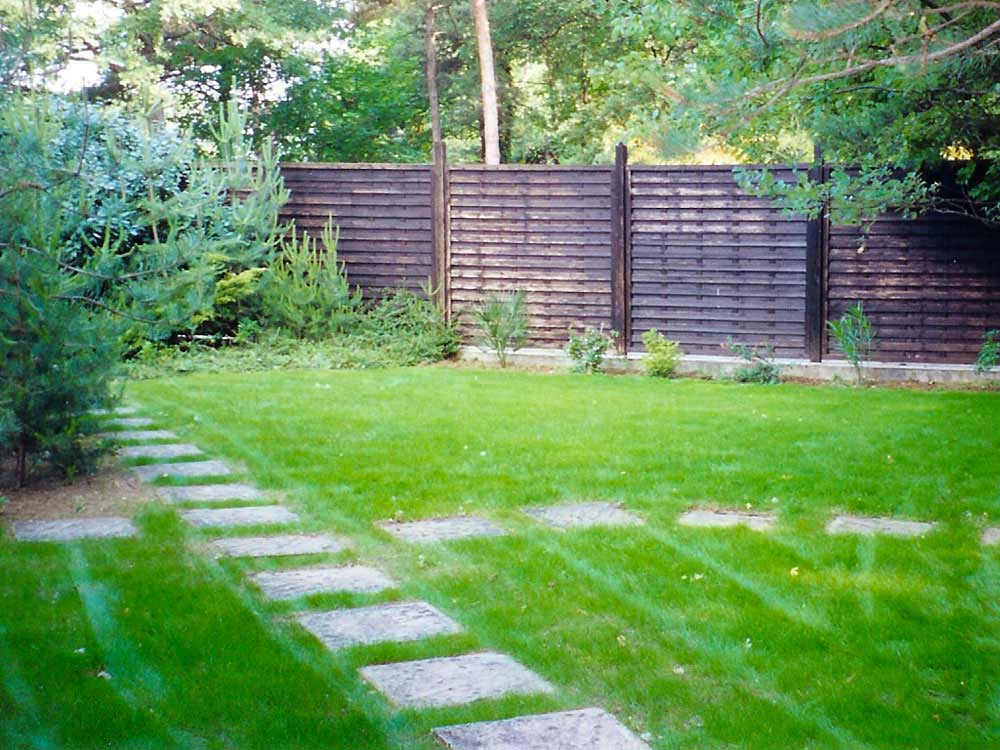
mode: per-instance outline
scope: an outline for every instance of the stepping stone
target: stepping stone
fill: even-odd
[[[1000,527],[989,527],[983,532],[981,540],[982,544],[992,546],[1000,544]]]
[[[203,454],[201,450],[193,444],[161,444],[157,445],[127,446],[118,450],[118,455],[123,458],[146,458],[169,459]]]
[[[129,415],[134,414],[138,411],[137,407],[131,406],[119,406],[110,410],[106,409],[99,409],[91,410],[90,414],[97,416],[122,415]]]
[[[869,536],[880,534],[901,537],[915,537],[930,532],[936,524],[927,522],[901,520],[885,517],[867,517],[847,515],[841,515],[834,518],[826,525],[826,533],[835,534],[851,533]]]
[[[403,642],[419,640],[433,636],[454,634],[462,632],[462,626],[426,602],[420,600],[314,613],[305,613],[298,616],[299,622],[331,650],[338,650],[353,646],[385,642]]]
[[[498,721],[491,721],[435,728],[432,733],[450,750],[649,750],[648,746],[611,715],[599,707],[579,710],[527,716]]]
[[[407,522],[384,522],[377,525],[399,539],[411,543],[431,543],[478,537],[489,537],[506,535],[506,531],[487,519],[473,516],[458,516]]]
[[[188,522],[197,527],[230,527],[292,523],[299,520],[299,515],[281,506],[275,505],[246,507],[207,509],[194,509],[181,512],[181,516]]]
[[[170,503],[191,502],[203,502],[210,503],[230,501],[252,501],[265,499],[265,495],[260,489],[247,484],[234,483],[230,484],[216,484],[166,487],[159,487],[155,490],[161,498]]]
[[[213,543],[224,555],[232,557],[275,557],[338,552],[345,546],[329,535],[274,535],[270,536],[229,538],[214,540]]]
[[[319,593],[345,592],[350,593],[374,593],[397,586],[393,580],[377,569],[360,565],[347,566],[322,566],[279,571],[268,571],[255,574],[251,578],[261,589],[267,598],[275,600],[287,600]]]
[[[148,483],[161,478],[192,478],[214,476],[222,476],[230,474],[231,470],[224,462],[216,460],[208,460],[168,464],[155,464],[133,467],[132,470],[141,481]]]
[[[97,435],[98,438],[107,440],[136,441],[165,440],[175,440],[179,438],[174,432],[163,430],[140,430],[137,431],[102,432]]]
[[[138,535],[138,530],[129,518],[117,517],[94,517],[53,520],[27,521],[18,521],[13,523],[11,528],[15,538],[22,541],[53,542],[71,541],[77,539],[130,537]]]
[[[644,523],[642,519],[614,503],[606,502],[589,502],[585,503],[571,503],[552,506],[528,508],[524,509],[524,513],[547,525],[561,529],[565,529],[578,527],[583,528],[597,526],[619,526],[640,525]]]
[[[153,424],[153,420],[146,417],[121,417],[106,420],[104,424],[108,426],[115,426],[125,428],[147,427]]]
[[[737,511],[722,511],[702,509],[693,509],[682,514],[677,521],[680,525],[699,527],[709,527],[726,528],[744,525],[754,531],[766,531],[773,526],[775,518],[774,513],[756,513]]]
[[[510,657],[499,653],[478,653],[458,656],[370,666],[360,669],[360,674],[395,706],[401,708],[426,708],[462,705],[485,699],[495,699],[514,694],[554,693],[554,688],[549,683]]]

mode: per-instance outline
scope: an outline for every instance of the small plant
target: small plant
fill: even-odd
[[[610,331],[606,334],[603,327],[596,329],[588,326],[579,336],[570,331],[567,349],[567,353],[574,364],[571,371],[578,373],[590,374],[603,372],[604,359],[607,352],[616,342],[618,335],[617,331]]]
[[[974,367],[977,374],[984,374],[1000,364],[1000,329],[987,331],[986,333]]]
[[[863,309],[860,301],[844,312],[838,320],[827,321],[829,333],[833,336],[838,346],[854,369],[857,383],[863,383],[862,366],[869,357],[875,336],[875,332]]]
[[[510,354],[520,348],[526,342],[529,317],[525,307],[526,295],[522,290],[502,293],[491,293],[473,313],[481,332],[481,347],[496,354],[501,368],[506,368]]]
[[[739,382],[750,383],[775,384],[780,381],[781,368],[773,362],[773,347],[769,345],[754,346],[737,342],[730,337],[722,347],[743,359],[746,364],[736,369],[732,377]]]
[[[642,335],[642,340],[647,352],[644,362],[648,375],[655,377],[672,377],[681,360],[682,353],[678,342],[668,340],[656,330],[651,329]]]

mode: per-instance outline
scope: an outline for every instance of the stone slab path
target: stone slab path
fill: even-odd
[[[153,424],[153,419],[145,417],[119,417],[105,420],[104,424],[108,426],[114,426],[124,428],[130,428],[147,427]]]
[[[267,598],[275,600],[287,600],[320,593],[331,593],[338,592],[367,594],[379,592],[397,586],[393,580],[377,569],[361,565],[350,565],[346,566],[321,566],[278,571],[267,571],[258,573],[252,576],[252,580],[262,591]]]
[[[175,440],[179,438],[175,433],[165,430],[126,430],[115,432],[102,432],[97,435],[98,438],[107,440],[134,441],[169,440]]]
[[[508,695],[551,693],[555,690],[549,683],[510,657],[496,653],[478,653],[456,656],[361,667],[360,674],[395,706],[401,708],[428,708],[461,705],[485,699],[497,699]]]
[[[215,503],[230,501],[253,501],[265,499],[265,494],[257,488],[251,485],[240,483],[222,484],[159,487],[156,490],[158,495],[168,503],[193,502]]]
[[[289,534],[253,537],[236,537],[213,540],[212,544],[224,555],[231,557],[279,557],[338,552],[346,546],[330,535],[295,535]]]
[[[757,513],[738,511],[699,509],[693,509],[680,515],[676,522],[684,526],[727,528],[743,525],[755,531],[766,531],[773,526],[776,517],[771,513]]]
[[[90,413],[95,416],[122,415],[129,415],[137,413],[137,407],[131,406],[119,406],[110,410],[106,409],[96,409],[91,411]]]
[[[474,516],[458,516],[406,522],[384,522],[377,525],[400,540],[411,543],[433,543],[479,537],[492,537],[506,535],[506,531],[489,520]]]
[[[54,542],[72,541],[80,539],[129,537],[138,535],[138,529],[128,518],[118,517],[93,517],[52,520],[28,521],[17,521],[12,524],[11,528],[15,538],[21,541]]]
[[[407,642],[434,636],[461,633],[462,626],[426,602],[410,601],[377,605],[366,607],[299,614],[298,621],[332,651],[354,646],[384,642]]]
[[[153,464],[133,467],[132,470],[141,481],[148,483],[161,478],[192,478],[228,475],[232,473],[227,464],[218,460],[207,460],[168,464]]]
[[[563,529],[574,528],[584,528],[596,526],[629,526],[640,525],[644,523],[641,518],[614,503],[606,502],[585,502],[583,503],[570,503],[551,506],[526,508],[523,512],[533,518],[552,527]]]
[[[152,445],[129,446],[120,448],[117,453],[120,457],[129,459],[134,458],[170,459],[191,456],[202,455],[202,451],[196,446],[192,444],[156,444]]]
[[[197,527],[233,527],[259,525],[272,525],[293,523],[300,520],[298,515],[282,506],[272,505],[229,508],[194,509],[180,512],[183,519]]]
[[[433,733],[449,750],[649,750],[648,745],[637,737],[608,712],[598,708],[588,708],[579,710],[527,716],[499,721],[482,722],[436,728]]]
[[[991,527],[984,530],[981,539],[982,544],[989,546],[992,546],[1000,544],[1000,526],[996,527]]]
[[[832,519],[826,526],[826,531],[831,534],[859,534],[869,536],[881,534],[899,537],[916,537],[929,532],[934,529],[935,523],[903,520],[884,517],[868,517],[848,515],[840,515]]]

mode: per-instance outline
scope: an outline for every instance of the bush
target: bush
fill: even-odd
[[[861,301],[847,309],[837,321],[827,321],[828,330],[855,371],[856,379],[859,384],[863,382],[862,366],[869,357],[875,336],[875,332],[863,310]]]
[[[1000,364],[1000,330],[993,330],[985,332],[984,339],[975,364],[975,372],[979,374],[984,374]]]
[[[617,332],[613,331],[605,334],[602,326],[599,330],[588,326],[579,336],[570,331],[567,354],[574,363],[572,368],[573,372],[588,374],[603,372],[604,358],[609,348],[613,346],[617,338]]]
[[[781,368],[773,362],[773,347],[768,345],[756,346],[739,343],[730,338],[723,347],[742,358],[747,365],[737,368],[733,375],[734,379],[739,382],[750,383],[773,384],[780,381]]]
[[[510,353],[520,348],[526,342],[529,319],[525,306],[526,296],[522,290],[503,293],[491,293],[473,313],[481,332],[480,344],[483,349],[495,353],[502,368],[507,366]]]
[[[458,318],[446,323],[443,311],[433,301],[433,290],[428,286],[419,294],[404,289],[394,290],[385,294],[363,317],[360,328],[361,336],[373,345],[393,351],[402,364],[414,364],[434,362],[453,357],[458,353],[462,341],[457,326]]]
[[[662,334],[652,329],[643,334],[642,340],[647,352],[644,362],[648,375],[656,377],[672,377],[680,363],[682,353],[678,342],[666,340]]]

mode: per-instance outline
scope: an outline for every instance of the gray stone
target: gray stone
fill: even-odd
[[[146,417],[120,417],[107,420],[103,423],[107,426],[113,426],[125,428],[131,428],[146,427],[153,424],[153,420]]]
[[[96,437],[107,440],[130,441],[177,440],[178,437],[174,432],[163,430],[141,430],[137,431],[101,432]]]
[[[459,624],[426,602],[420,601],[410,601],[357,608],[300,614],[298,618],[301,624],[333,651],[353,646],[385,642],[401,642],[414,641],[433,636],[459,633],[463,630]]]
[[[981,540],[982,544],[992,546],[1000,544],[1000,526],[996,527],[990,527],[984,530]]]
[[[473,516],[457,516],[406,522],[385,522],[378,524],[381,528],[398,538],[409,543],[432,543],[478,537],[488,537],[506,535],[506,531],[487,519]]]
[[[161,478],[191,478],[228,475],[232,472],[224,462],[216,460],[206,460],[189,462],[166,464],[153,464],[133,467],[132,470],[141,481],[149,483]]]
[[[450,750],[649,750],[648,746],[611,715],[599,708],[587,708],[579,710],[519,717],[505,720],[483,722],[435,728],[432,733]]]
[[[128,446],[118,449],[118,456],[128,459],[135,458],[144,458],[167,459],[201,455],[202,451],[196,446],[192,444],[160,444],[156,445]]]
[[[699,509],[694,509],[684,513],[678,517],[678,523],[686,526],[727,528],[742,525],[756,531],[766,531],[773,526],[775,518],[773,513],[762,512],[758,513],[738,511]]]
[[[562,529],[578,527],[640,525],[644,523],[642,519],[614,503],[606,502],[586,502],[582,503],[572,503],[550,506],[528,508],[524,509],[524,513],[547,525]]]
[[[859,534],[869,536],[880,534],[901,537],[915,537],[929,532],[935,527],[934,523],[893,519],[885,517],[869,517],[846,515],[840,515],[832,519],[826,526],[826,531],[831,534]]]
[[[554,689],[549,683],[510,657],[496,653],[477,653],[458,656],[370,666],[360,669],[360,674],[394,705],[401,708],[425,708],[461,705],[485,699],[495,699],[514,694],[553,693]]]
[[[230,508],[196,509],[182,511],[181,516],[188,522],[197,527],[228,527],[279,524],[288,524],[299,520],[299,516],[293,512],[281,506],[273,505]]]
[[[12,524],[12,531],[16,539],[23,541],[57,542],[91,538],[112,538],[136,536],[139,531],[128,518],[118,517],[93,517],[52,520],[17,521]]]
[[[96,409],[91,411],[90,413],[95,416],[124,415],[129,415],[137,413],[138,409],[133,406],[119,406],[110,410],[106,409]]]
[[[361,565],[350,565],[346,566],[321,566],[278,571],[267,571],[258,573],[252,576],[254,583],[259,586],[267,598],[277,600],[286,600],[321,593],[332,593],[339,592],[368,594],[375,593],[396,586],[395,582],[379,570]]]
[[[273,557],[303,555],[338,552],[345,546],[329,535],[273,535],[257,537],[237,537],[214,540],[213,543],[224,555],[232,557]]]
[[[219,484],[180,486],[168,486],[156,488],[157,494],[168,503],[195,502],[213,503],[231,501],[250,501],[261,500],[265,498],[265,494],[257,488],[247,484],[239,483]]]

